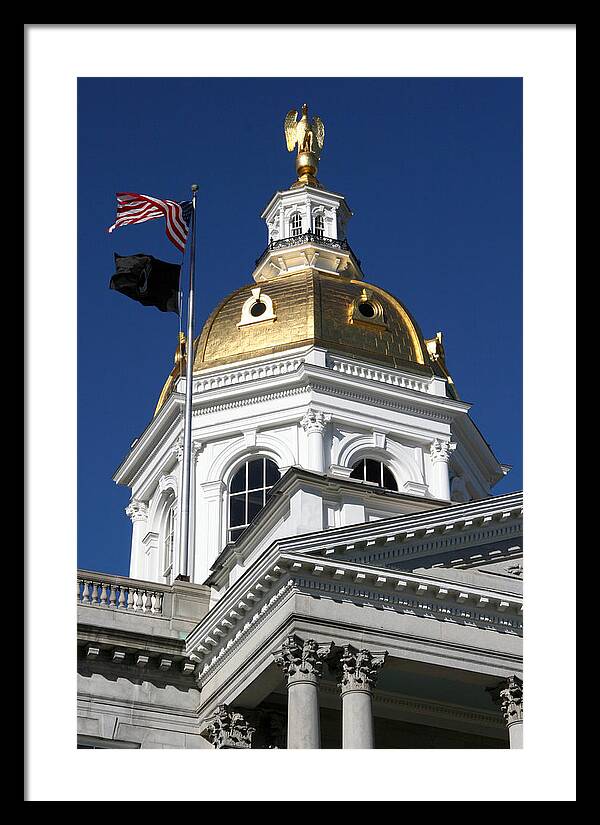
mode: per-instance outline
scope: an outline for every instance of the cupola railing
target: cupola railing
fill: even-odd
[[[361,263],[352,250],[346,239],[340,240],[321,236],[311,231],[308,231],[299,235],[270,241],[266,248],[257,260],[254,265],[259,266],[268,254],[273,251],[302,245],[308,243],[313,243],[323,247],[345,251],[350,253],[358,269],[360,269]]]

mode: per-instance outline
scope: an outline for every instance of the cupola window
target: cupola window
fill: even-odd
[[[353,465],[350,477],[359,480],[373,483],[385,489],[398,491],[398,486],[395,477],[389,469],[383,462],[369,458],[359,460]]]
[[[314,232],[317,237],[322,238],[324,237],[325,231],[324,219],[323,215],[319,213],[315,216],[314,225]]]
[[[291,218],[290,225],[290,231],[291,237],[299,237],[302,233],[302,218],[299,212],[295,212]]]
[[[229,542],[235,542],[241,534],[265,505],[269,497],[271,489],[280,477],[280,472],[275,462],[265,457],[248,460],[240,467],[232,478],[229,487],[229,521],[228,538]]]

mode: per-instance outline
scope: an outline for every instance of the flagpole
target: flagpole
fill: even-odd
[[[196,194],[198,190],[198,185],[194,183],[191,187],[192,193],[192,215],[190,261],[190,269],[187,326],[186,355],[185,359],[186,365],[183,455],[181,506],[180,533],[179,572],[177,579],[189,582],[189,548],[190,526],[191,470],[192,391],[194,330],[194,286],[195,264],[196,220]]]

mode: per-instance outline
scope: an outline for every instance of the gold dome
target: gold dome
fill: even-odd
[[[195,346],[194,372],[307,345],[314,345],[381,364],[431,374],[432,370],[426,345],[420,331],[408,312],[398,300],[380,288],[361,281],[327,275],[313,269],[275,279],[261,285],[261,295],[271,300],[275,319],[241,324],[245,306],[249,306],[257,292],[256,284],[245,286],[225,298],[208,318]]]

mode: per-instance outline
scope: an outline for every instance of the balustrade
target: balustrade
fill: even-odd
[[[122,610],[162,615],[164,597],[167,587],[162,590],[156,585],[119,577],[100,577],[93,574],[78,573],[77,584],[77,600],[78,604],[95,606],[107,609]]]

